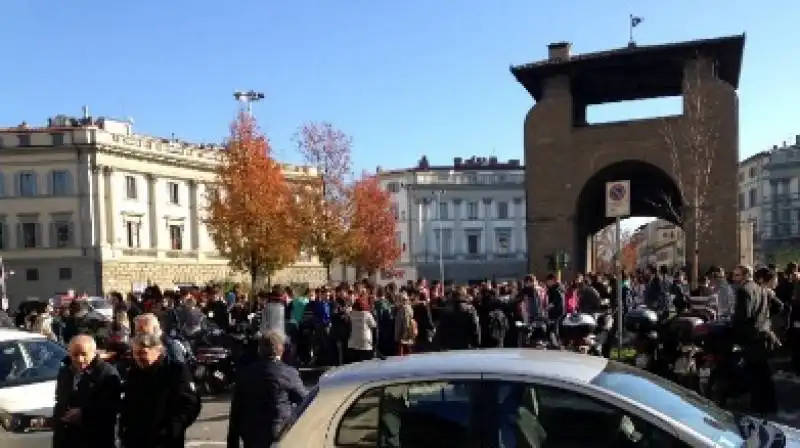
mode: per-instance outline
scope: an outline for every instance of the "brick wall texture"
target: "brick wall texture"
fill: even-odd
[[[664,119],[640,120],[576,128],[572,125],[573,107],[569,78],[556,77],[545,81],[543,98],[534,105],[527,114],[524,127],[527,205],[527,235],[530,270],[539,275],[547,271],[546,256],[562,250],[567,251],[575,262],[569,271],[581,268],[583,261],[577,260],[578,244],[585,244],[585,240],[579,241],[575,229],[576,203],[582,187],[599,170],[615,163],[630,160],[647,162],[660,168],[674,178],[671,150],[664,136]],[[730,268],[738,262],[737,241],[738,101],[736,90],[729,84],[710,75],[703,75],[703,61],[687,66],[686,71],[697,70],[698,76],[704,76],[701,89],[696,92],[713,110],[710,122],[717,134],[713,171],[711,175],[707,209],[711,220],[711,230],[702,233],[699,251],[701,268],[713,264]],[[687,252],[692,253],[696,236],[690,223],[686,227]],[[691,163],[691,154],[686,151],[680,153],[683,166]],[[674,120],[688,120],[685,116]]]

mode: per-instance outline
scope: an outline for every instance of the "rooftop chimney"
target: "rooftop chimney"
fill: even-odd
[[[454,167],[458,168],[459,166],[460,168],[463,162],[463,158],[461,157],[454,157],[453,162],[454,160]]]
[[[795,140],[795,144],[796,146],[800,146],[800,134],[798,135],[796,135]]]
[[[570,59],[571,42],[556,42],[548,45],[548,59],[552,61],[566,61]]]

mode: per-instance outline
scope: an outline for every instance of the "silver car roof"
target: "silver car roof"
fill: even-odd
[[[608,364],[608,360],[601,357],[584,355],[570,352],[527,349],[487,349],[483,350],[465,350],[409,355],[369,361],[352,364],[331,370],[322,375],[319,382],[320,388],[366,384],[380,381],[409,379],[415,377],[431,377],[451,375],[485,374],[490,375],[525,375],[565,380],[577,383],[588,383],[600,373]]]

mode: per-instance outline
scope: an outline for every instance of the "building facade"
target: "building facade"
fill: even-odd
[[[633,237],[637,241],[638,265],[641,269],[651,264],[660,267],[664,266],[673,269],[685,266],[686,260],[684,243],[685,239],[683,230],[674,224],[664,220],[657,219],[639,227]]]
[[[519,160],[499,161],[494,157],[454,158],[454,164],[445,166],[432,166],[424,156],[413,169],[378,172],[382,185],[392,196],[393,205],[398,220],[397,235],[402,254],[394,272],[395,280],[416,278],[439,279],[443,277],[460,283],[488,279],[514,279],[525,275],[527,262],[525,220],[524,170]]]
[[[780,146],[775,145],[769,153],[768,161],[762,165],[762,200],[760,211],[762,221],[757,230],[758,237],[766,262],[782,264],[792,260],[800,260],[800,136],[796,136],[794,144],[784,143]]]
[[[69,289],[95,294],[136,289],[150,283],[165,287],[188,283],[201,284],[214,280],[247,280],[245,276],[231,270],[226,259],[217,252],[204,221],[207,183],[213,182],[220,148],[214,145],[194,145],[170,139],[148,137],[134,134],[130,123],[108,119],[58,117],[50,119],[47,127],[35,128],[24,125],[0,130],[0,253],[7,270],[15,272],[7,280],[8,294],[12,300],[28,297],[46,298]],[[318,283],[324,280],[324,270],[314,258],[305,257],[297,264],[277,274],[273,281]],[[312,168],[286,165],[287,176],[307,177],[317,175]]]
[[[770,161],[770,152],[760,152],[742,161],[739,166],[738,179],[739,197],[738,195],[739,220],[743,230],[743,240],[740,244],[740,252],[752,254],[743,258],[753,260],[753,263],[762,263],[765,259],[760,234],[762,230],[763,218],[762,204],[769,185],[766,181],[764,168]],[[748,239],[752,240],[752,250],[745,249]],[[751,230],[750,238],[746,238],[747,229]]]

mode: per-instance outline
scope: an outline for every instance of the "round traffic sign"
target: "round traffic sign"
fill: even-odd
[[[624,184],[615,184],[610,187],[609,195],[610,199],[616,201],[620,201],[624,199],[626,194],[626,188]]]

